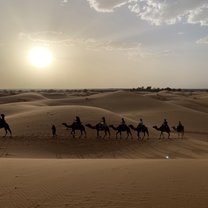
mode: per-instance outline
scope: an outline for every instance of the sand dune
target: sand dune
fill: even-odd
[[[150,94],[141,94],[122,91],[115,91],[88,95],[90,96],[74,96],[66,95],[66,98],[51,98],[43,96],[39,93],[26,93],[4,98],[8,99],[9,103],[1,104],[1,111],[7,115],[7,120],[12,129],[14,138],[0,141],[2,146],[7,146],[7,152],[1,154],[8,157],[37,157],[56,158],[57,151],[56,148],[58,144],[59,157],[74,158],[137,158],[164,158],[167,154],[174,158],[200,158],[207,157],[208,150],[207,146],[208,136],[208,114],[200,109],[196,110],[190,107],[185,107],[186,102],[190,102],[190,95],[186,95],[177,93],[164,92],[158,93],[167,99],[158,100],[157,95]],[[71,124],[76,115],[79,115],[84,125],[88,123],[95,125],[100,121],[102,116],[105,116],[108,124],[118,125],[123,117],[126,119],[127,124],[132,124],[136,126],[140,116],[144,119],[145,123],[149,129],[150,135],[149,139],[142,142],[137,140],[136,132],[132,130],[133,139],[125,140],[126,134],[122,132],[122,140],[116,141],[115,131],[111,130],[111,138],[104,141],[96,139],[96,131],[86,127],[87,135],[87,139],[80,140],[78,137],[73,140],[72,136],[61,123],[65,122]],[[160,133],[151,127],[154,125],[160,125],[164,118],[168,119],[170,126],[176,125],[179,119],[185,126],[186,134],[183,140],[177,138],[177,134],[173,132],[171,136],[171,142],[166,139],[158,140]],[[51,139],[51,125],[56,124],[58,137],[57,140]],[[201,95],[197,94],[204,103],[206,99],[206,94]],[[30,151],[24,151],[25,143],[29,146]],[[28,101],[22,102],[27,96]],[[61,141],[59,145],[56,141]],[[101,136],[105,135],[101,132]],[[1,130],[2,135],[4,130]]]
[[[0,207],[12,208],[21,207],[55,207],[108,207],[112,208],[123,207],[165,208],[170,207],[207,208],[208,185],[207,180],[208,168],[207,164],[208,156],[208,94],[204,92],[189,93],[185,92],[172,92],[164,91],[157,93],[135,93],[124,91],[117,91],[98,93],[94,91],[87,93],[63,93],[59,92],[49,93],[21,93],[14,95],[0,97],[0,113],[5,113],[7,121],[10,125],[13,132],[13,137],[0,137]],[[122,133],[122,138],[116,139],[115,131],[111,130],[111,137],[103,139],[104,134],[97,138],[96,131],[86,127],[87,137],[80,138],[78,133],[74,139],[70,133],[61,123],[65,122],[70,124],[78,114],[84,125],[88,123],[94,125],[101,121],[102,116],[105,116],[107,123],[117,126],[121,121],[121,117],[125,118],[127,124],[137,125],[139,118],[143,118],[146,125],[149,129],[150,135],[148,139],[138,140],[136,132],[132,131],[133,138],[126,139],[126,133]],[[153,125],[160,125],[165,117],[169,121],[170,126],[176,125],[180,119],[185,127],[185,138],[179,138],[175,132],[171,132],[171,139],[159,139],[159,132],[152,128]],[[51,137],[51,124],[56,124],[57,132],[57,137]],[[4,135],[4,130],[0,129],[0,134]]]
[[[45,97],[39,93],[21,93],[19,94],[13,95],[0,97],[0,103],[9,103],[24,102],[33,101],[45,99],[47,98]]]

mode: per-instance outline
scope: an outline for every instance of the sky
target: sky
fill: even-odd
[[[143,86],[182,88],[208,88],[208,0],[82,0],[0,0],[0,89],[34,89],[51,88],[55,89],[104,88],[135,88]],[[51,51],[53,58],[52,63],[44,68],[37,68],[28,61],[28,54],[31,49],[39,46],[46,47]]]

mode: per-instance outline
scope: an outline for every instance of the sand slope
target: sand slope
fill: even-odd
[[[110,92],[100,93],[84,96],[75,96],[65,95],[65,98],[53,95],[43,95],[39,93],[24,93],[13,96],[0,97],[1,107],[1,112],[6,113],[6,118],[12,129],[14,137],[0,140],[0,149],[2,157],[35,157],[54,158],[58,157],[65,158],[148,158],[163,158],[167,155],[173,158],[203,158],[208,156],[208,114],[201,108],[199,104],[194,104],[196,99],[191,98],[195,97],[206,105],[207,97],[206,93],[194,95],[179,93],[166,92],[143,94],[121,91]],[[142,117],[149,129],[150,133],[149,140],[139,141],[138,143],[136,132],[132,131],[133,139],[125,140],[126,134],[122,133],[122,140],[116,141],[115,132],[111,129],[111,138],[104,141],[101,139],[96,139],[96,131],[86,127],[87,134],[87,138],[79,139],[78,136],[74,139],[62,124],[63,122],[72,123],[76,115],[79,115],[84,125],[90,122],[93,126],[100,121],[102,116],[105,116],[108,124],[119,125],[122,116],[126,119],[127,124],[132,124],[136,126],[139,118]],[[186,134],[184,139],[178,139],[177,134],[172,133],[170,142],[168,139],[157,140],[160,133],[151,127],[154,125],[160,125],[164,118],[168,119],[170,126],[176,125],[179,119],[185,126]],[[56,124],[58,137],[55,139],[51,139],[51,125]],[[187,104],[193,100],[192,105]],[[21,101],[27,98],[27,101]],[[158,99],[158,96],[163,98]],[[5,102],[7,98],[8,103]],[[3,129],[1,133],[3,136]]]
[[[148,208],[152,207],[157,208],[173,208],[177,207],[206,208],[208,200],[208,182],[207,178],[208,172],[208,165],[207,160],[76,160],[52,160],[40,159],[42,160],[26,159],[19,160],[15,159],[0,159],[1,170],[0,175],[0,196],[1,206],[9,208],[20,207],[36,207],[45,208],[68,207],[74,208],[77,207],[94,208],[101,207],[122,208],[127,207],[134,208],[139,207]]]

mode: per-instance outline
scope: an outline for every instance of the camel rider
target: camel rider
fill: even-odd
[[[100,124],[106,126],[106,122],[105,117],[102,117]]]
[[[140,118],[138,126],[141,127],[143,127],[144,123],[143,124],[143,120],[144,119]]]
[[[122,118],[121,123],[121,125],[126,125],[124,118]]]
[[[180,122],[179,120],[178,127],[183,127],[182,122],[181,124],[181,120]]]
[[[180,120],[178,123],[177,129],[182,129],[183,127],[182,123],[181,122]]]
[[[76,116],[75,123],[79,125],[81,125],[80,117],[78,116]]]
[[[1,114],[1,118],[4,123],[5,121],[5,115],[3,114]]]
[[[166,119],[165,118],[162,125],[166,128],[168,128],[168,123]]]

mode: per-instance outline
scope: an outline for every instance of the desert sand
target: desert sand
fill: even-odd
[[[4,113],[13,133],[13,137],[0,137],[0,207],[116,207],[207,207],[208,201],[208,97],[207,91],[185,92],[175,92],[163,91],[151,93],[120,91],[102,92],[90,91],[82,93],[62,92],[22,92],[11,95],[1,93],[0,100],[0,113]],[[126,134],[122,132],[122,138],[116,139],[115,132],[111,128],[111,138],[96,138],[96,131],[86,127],[87,137],[80,138],[77,133],[74,139],[70,133],[61,123],[65,122],[70,124],[77,115],[81,118],[82,123],[96,125],[104,115],[107,123],[117,126],[121,122],[121,118],[125,118],[127,124],[138,125],[139,118],[143,118],[145,125],[149,128],[150,137],[143,140],[137,140],[136,132],[132,131],[133,138],[126,139]],[[160,126],[164,118],[168,119],[169,127],[176,126],[179,120],[185,125],[185,137],[180,139],[173,129],[169,140],[167,137],[159,139],[160,132],[152,128],[155,125]],[[52,137],[51,132],[52,123],[57,127],[57,137]],[[4,130],[0,129],[0,134],[4,136]]]

